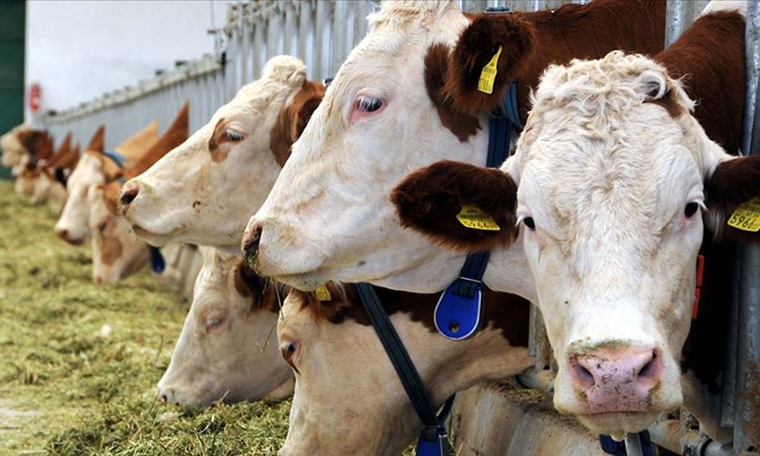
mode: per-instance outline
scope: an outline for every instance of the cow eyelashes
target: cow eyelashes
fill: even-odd
[[[237,143],[242,141],[245,139],[245,135],[241,133],[234,130],[229,129],[225,131],[226,135],[226,138],[231,142]]]
[[[219,327],[222,323],[222,319],[216,318],[210,318],[205,321],[206,330],[209,331]]]
[[[359,111],[366,112],[372,112],[376,111],[382,107],[382,102],[379,98],[361,97],[357,101],[357,107]]]

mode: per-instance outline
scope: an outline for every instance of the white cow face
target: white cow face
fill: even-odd
[[[88,190],[87,203],[89,210],[88,226],[92,235],[93,283],[114,283],[134,273],[146,264],[150,257],[150,248],[145,242],[135,239],[129,232],[129,224],[116,214],[116,198],[118,194],[118,183],[91,185]]]
[[[99,153],[86,151],[82,156],[67,182],[67,189],[69,196],[58,221],[55,226],[55,233],[62,239],[74,245],[80,245],[89,240],[91,233],[89,227],[89,206],[87,196],[90,186],[105,183],[105,175],[103,169],[103,161]]]
[[[441,162],[413,174],[393,192],[403,223],[457,248],[469,250],[483,241],[455,223],[444,223],[466,204],[477,206],[500,222],[502,230],[493,232],[493,246],[513,240],[518,229],[522,232],[523,249],[536,282],[538,300],[559,367],[555,385],[554,403],[558,410],[576,415],[593,431],[618,437],[648,427],[660,413],[677,408],[682,402],[678,361],[688,330],[695,293],[696,261],[706,221],[718,238],[759,239],[724,225],[737,207],[760,193],[760,160],[756,157],[732,158],[707,137],[690,112],[693,105],[678,82],[668,77],[662,66],[642,56],[614,52],[599,61],[576,61],[567,67],[553,67],[546,71],[535,95],[534,106],[516,152],[498,172],[456,162]]]
[[[247,269],[244,273],[238,258],[207,247],[199,247],[203,260],[203,267],[196,280],[193,303],[174,351],[170,365],[158,385],[158,399],[168,403],[206,406],[216,401],[234,402],[264,398],[281,399],[292,394],[292,374],[289,366],[279,354],[275,337],[278,303],[274,285],[262,288],[264,282]]]
[[[281,56],[271,59],[265,68],[262,78],[242,88],[233,100],[219,109],[207,124],[141,175],[125,183],[121,200],[123,214],[130,222],[136,235],[154,245],[162,245],[170,241],[182,241],[211,246],[237,248],[247,219],[262,203],[272,187],[289,152],[290,146],[321,97],[324,89],[321,84],[307,81],[305,64],[293,57]]]
[[[468,21],[454,2],[431,3],[425,4],[386,3],[370,20],[374,29],[352,52],[338,72],[322,103],[301,137],[293,146],[293,153],[264,205],[249,222],[243,247],[260,247],[254,264],[262,273],[301,289],[312,289],[329,279],[353,282],[369,281],[394,288],[433,292],[444,288],[463,262],[463,257],[445,253],[413,232],[402,230],[395,218],[394,209],[387,196],[395,184],[409,171],[448,155],[455,155],[464,161],[485,163],[487,136],[478,118],[451,119],[460,129],[445,126],[426,88],[428,52],[434,43],[452,44]],[[400,282],[397,277],[422,263],[435,263],[431,267],[439,270],[449,266],[447,275],[426,271],[423,276],[407,276]]]
[[[0,164],[6,167],[14,167],[23,164],[24,158],[28,155],[28,151],[26,147],[19,138],[25,135],[32,130],[28,125],[21,124],[15,127],[1,136],[0,137],[0,146],[2,153]]]
[[[287,439],[279,454],[285,456],[330,454],[397,455],[418,436],[422,426],[382,345],[359,303],[353,287],[338,287],[332,283],[328,286],[333,299],[329,302],[319,301],[311,294],[292,291],[285,300],[278,326],[278,337],[282,354],[296,372],[296,386],[291,412]],[[528,303],[509,296],[506,302],[491,294],[487,301],[494,305],[485,311],[488,320],[473,338],[458,342],[445,339],[435,331],[431,317],[438,295],[419,295],[378,289],[378,294],[436,406],[440,406],[453,393],[467,388],[480,381],[503,379],[521,372],[533,364],[526,348],[513,346],[505,337],[526,339]],[[523,330],[520,337],[513,331],[518,327]]]
[[[650,425],[660,412],[672,410],[681,404],[678,359],[688,331],[693,301],[697,255],[703,236],[702,210],[706,208],[703,182],[707,174],[704,163],[715,161],[722,151],[710,141],[688,112],[693,105],[679,85],[667,76],[664,69],[650,60],[613,53],[601,61],[577,62],[567,68],[556,67],[544,74],[526,130],[518,146],[518,152],[504,167],[519,185],[516,215],[525,226],[524,249],[536,280],[539,301],[559,366],[555,389],[555,406],[563,412],[576,414],[592,430],[620,437]]]

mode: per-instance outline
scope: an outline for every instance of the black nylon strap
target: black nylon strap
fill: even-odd
[[[436,413],[432,402],[417,370],[382,305],[372,285],[365,283],[357,283],[356,287],[362,304],[379,338],[395,369],[415,411],[425,427],[424,435],[431,440],[441,429],[445,434],[445,429]],[[443,408],[441,415],[445,417],[450,411],[454,396],[451,396],[447,401]]]
[[[481,251],[467,255],[465,263],[460,272],[460,277],[453,284],[453,292],[460,296],[466,296],[469,298],[473,298],[478,286],[481,282],[490,256],[490,251]]]

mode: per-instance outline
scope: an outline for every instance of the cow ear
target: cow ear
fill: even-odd
[[[442,161],[408,175],[392,192],[391,199],[396,206],[402,225],[423,233],[443,245],[458,251],[469,252],[511,245],[519,234],[515,216],[517,186],[513,179],[502,171],[451,161]]]
[[[717,166],[713,174],[705,184],[706,190],[708,213],[708,226],[712,229],[714,238],[719,241],[728,240],[736,240],[748,243],[760,243],[760,231],[751,231],[754,225],[751,220],[760,225],[760,217],[752,219],[751,213],[757,214],[760,201],[756,200],[753,211],[747,212],[746,203],[756,197],[760,197],[760,154],[724,160]],[[738,223],[739,227],[731,226]]]
[[[319,105],[324,97],[325,89],[324,84],[317,82],[310,82],[306,81],[299,98],[293,106],[294,111],[293,115],[294,121],[292,125],[291,134],[292,142],[295,142],[303,132],[312,115]]]
[[[257,274],[244,260],[240,260],[235,269],[234,285],[238,293],[243,296],[251,298],[251,311],[260,308],[276,312],[279,308],[279,304],[275,288],[277,284]],[[280,292],[282,296],[285,293]]]
[[[534,32],[533,26],[516,15],[508,14],[483,14],[472,21],[462,33],[449,59],[445,90],[447,95],[461,112],[473,114],[490,112],[499,107],[509,85],[521,72],[533,53]],[[487,93],[479,90],[479,83],[486,67],[492,59],[496,59],[495,73],[492,80],[492,93]]]
[[[104,143],[105,125],[101,124],[94,134],[85,150],[89,150],[94,151],[103,152],[104,148]]]

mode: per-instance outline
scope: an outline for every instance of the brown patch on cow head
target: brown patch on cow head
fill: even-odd
[[[659,90],[659,86],[652,89],[652,96],[645,101],[645,103],[651,103],[663,107],[668,113],[671,118],[676,119],[688,114],[688,110],[674,99],[673,95],[673,91],[671,86],[672,82],[667,82],[668,87],[665,90],[661,96],[656,96],[657,91]]]
[[[449,48],[443,44],[434,44],[428,50],[425,60],[425,82],[427,91],[443,125],[453,133],[461,142],[465,142],[480,129],[479,121],[476,117],[459,111],[445,91],[445,86],[448,63]]]
[[[453,161],[442,161],[410,174],[392,191],[391,200],[396,206],[402,225],[416,230],[430,237],[435,241],[459,251],[470,252],[508,246],[516,240],[519,230],[516,226],[516,201],[517,185],[510,176],[497,169],[490,169]],[[462,225],[456,217],[464,205],[473,205],[492,217],[501,230],[488,231],[469,228]]]
[[[29,154],[33,157],[33,161],[50,158],[53,154],[54,148],[53,141],[47,130],[22,130],[17,137],[26,149]]]
[[[98,227],[102,232],[101,255],[101,262],[106,265],[111,265],[117,261],[121,256],[123,252],[123,247],[121,241],[119,240],[118,225],[111,220],[105,223],[104,227]]]
[[[325,91],[324,83],[305,81],[299,92],[295,95],[291,104],[283,108],[278,115],[276,122],[270,133],[270,147],[279,165],[283,166],[290,154],[292,144],[296,141],[303,131],[312,115],[321,102]]]
[[[105,125],[101,124],[94,134],[85,150],[88,150],[102,152],[104,151],[104,143]]]
[[[236,267],[234,280],[234,284],[237,291],[243,296],[251,298],[251,311],[258,309],[262,309],[278,313],[281,305],[280,300],[287,296],[288,290],[283,286],[258,275],[253,269],[249,267],[245,261],[241,260]]]
[[[148,149],[141,158],[128,169],[124,171],[124,178],[128,180],[138,176],[144,172],[169,152],[183,143],[189,136],[189,101],[187,101],[176,115],[172,123],[167,129],[163,136]]]
[[[462,33],[454,49],[450,54],[444,92],[459,111],[469,113],[489,113],[501,106],[501,102],[510,83],[523,73],[534,52],[535,31],[533,25],[518,15],[508,14],[484,14],[476,17]],[[478,90],[478,85],[483,69],[497,53],[500,45],[502,49],[497,64],[492,93],[488,94]]]
[[[217,140],[222,133],[222,128],[224,124],[225,119],[221,117],[215,126],[208,144],[209,151],[214,162],[219,163],[225,160],[227,156],[228,152],[220,148],[221,143]]]
[[[737,240],[749,243],[760,243],[760,232],[743,231],[726,224],[738,206],[757,196],[760,196],[760,155],[756,154],[724,161],[716,169],[712,176],[705,183],[707,207],[712,217],[716,219],[717,232],[714,233],[716,240]]]

